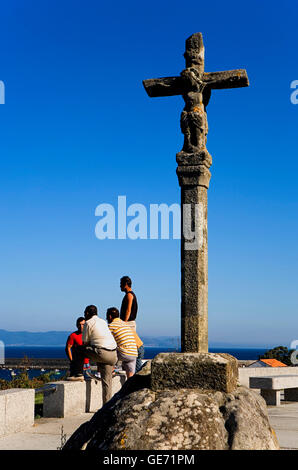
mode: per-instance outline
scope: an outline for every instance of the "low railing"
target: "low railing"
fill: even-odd
[[[42,387],[35,389],[35,395],[40,394],[44,394],[42,395],[47,396],[57,391],[57,387],[56,385],[51,383],[52,384],[47,384]]]

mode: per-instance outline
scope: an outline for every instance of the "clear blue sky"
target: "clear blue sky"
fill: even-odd
[[[211,345],[216,342],[248,346],[287,345],[298,336],[298,262],[297,237],[298,233],[297,142],[298,107],[290,102],[290,83],[298,78],[297,45],[297,3],[286,0],[281,3],[265,0],[214,2],[193,1],[111,2],[65,0],[13,0],[1,3],[0,54],[0,78],[6,85],[6,105],[0,105],[0,137],[1,244],[0,303],[1,329],[30,331],[70,330],[87,304],[96,304],[102,316],[108,306],[120,306],[119,278],[126,273],[132,277],[140,305],[138,328],[141,335],[180,335],[180,257],[178,240],[98,240],[94,233],[96,223],[95,208],[100,203],[116,204],[118,195],[126,195],[128,204],[180,203],[180,191],[177,180],[175,154],[181,149],[183,140],[178,124],[184,100],[180,97],[150,99],[143,90],[142,79],[179,74],[184,67],[183,51],[186,38],[198,31],[203,32],[206,54],[206,72],[246,67],[251,84],[249,88],[214,91],[208,108],[209,135],[207,147],[213,158],[209,197],[209,337]]]

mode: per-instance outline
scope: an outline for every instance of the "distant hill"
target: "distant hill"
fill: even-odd
[[[157,348],[162,347],[178,349],[180,348],[180,337],[166,336],[153,337],[149,336],[142,336],[141,338],[144,343],[145,347],[155,347]]]
[[[38,332],[16,331],[9,331],[0,329],[0,340],[4,342],[5,346],[55,346],[53,347],[65,346],[66,340],[71,331],[58,331]]]
[[[7,346],[38,346],[51,347],[49,346],[58,347],[65,346],[66,340],[71,331],[53,331],[43,332],[9,331],[0,329],[0,340]],[[149,336],[141,336],[145,346],[150,347],[157,347],[178,348],[178,337],[164,336],[157,337]]]

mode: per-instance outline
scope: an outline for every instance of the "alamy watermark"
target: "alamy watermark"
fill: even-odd
[[[3,341],[0,341],[0,364],[3,365],[5,364],[5,346]]]
[[[100,218],[95,227],[95,235],[100,240],[109,239],[154,240],[161,239],[165,240],[174,239],[181,239],[181,229],[183,230],[184,244],[184,250],[197,250],[203,248],[204,238],[204,230],[207,234],[207,222],[204,213],[204,207],[202,203],[194,204],[184,204],[182,209],[183,219],[183,227],[181,227],[181,209],[180,205],[175,203],[170,206],[164,203],[158,204],[150,204],[148,209],[144,204],[136,203],[127,206],[126,196],[118,196],[117,209],[111,204],[105,203],[99,204],[96,208],[95,215]]]
[[[5,87],[4,82],[0,80],[0,104],[5,104]]]
[[[290,357],[291,363],[294,365],[298,365],[298,348],[297,350],[298,344],[298,340],[293,340],[290,345],[290,350],[293,350]]]
[[[295,89],[294,90],[291,94],[290,99],[292,104],[298,104],[298,80],[293,80],[290,85],[291,89]]]

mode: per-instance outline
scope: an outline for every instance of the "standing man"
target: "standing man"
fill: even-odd
[[[82,336],[83,344],[80,348],[77,362],[81,375],[83,370],[84,357],[87,356],[93,361],[97,363],[98,370],[101,374],[102,384],[102,388],[103,404],[109,401],[112,396],[112,374],[114,366],[117,361],[117,345],[109,328],[106,321],[97,316],[97,307],[93,305],[89,305],[85,309],[84,313],[86,322],[83,327],[83,332]],[[68,380],[80,380],[79,376],[73,378],[69,377]]]
[[[128,326],[127,322],[122,321],[119,317],[119,313],[118,308],[112,307],[107,310],[106,316],[109,328],[113,335],[117,344],[117,350],[118,360],[122,362],[122,366],[123,370],[125,370],[127,378],[128,379],[134,375],[136,367],[136,361],[138,354],[137,346],[132,328]]]
[[[132,328],[136,331],[136,322],[135,322],[137,314],[138,309],[138,305],[136,296],[133,291],[131,287],[132,283],[131,279],[127,276],[123,276],[120,280],[120,288],[122,292],[125,292],[125,295],[122,301],[120,312],[120,319],[128,324]]]
[[[76,358],[76,354],[78,350],[78,346],[82,346],[82,335],[83,327],[85,323],[85,317],[79,317],[76,322],[77,330],[69,335],[67,339],[65,350],[67,356],[70,361],[70,376],[74,376],[80,372],[76,370],[76,361],[72,357]],[[84,369],[89,367],[89,359],[84,357]]]

